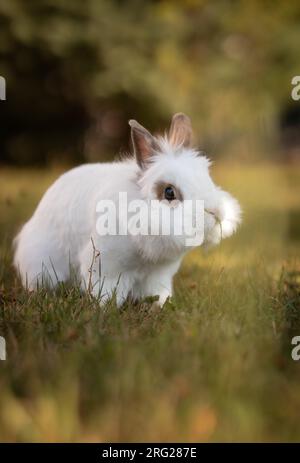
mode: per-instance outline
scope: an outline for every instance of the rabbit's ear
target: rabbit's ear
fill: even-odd
[[[145,168],[147,162],[154,153],[154,152],[159,150],[159,148],[156,140],[150,132],[142,126],[135,120],[130,120],[129,124],[131,128],[131,135],[134,151],[135,156],[138,163],[141,168]]]
[[[171,126],[169,132],[169,137],[170,143],[174,146],[182,146],[187,147],[191,146],[193,133],[192,130],[191,122],[190,118],[183,113],[175,113],[172,119]]]

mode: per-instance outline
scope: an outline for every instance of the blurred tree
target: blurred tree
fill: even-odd
[[[290,82],[293,75],[299,74],[298,46],[300,33],[300,6],[298,1],[285,2],[265,0],[240,1],[178,0],[144,1],[70,0],[3,0],[0,5],[0,72],[7,80],[7,101],[0,102],[1,126],[1,160],[23,164],[51,162],[56,159],[77,162],[87,159],[99,160],[128,147],[128,118],[136,118],[150,128],[157,129],[167,124],[173,111],[184,111],[192,116],[201,147],[216,154],[232,152],[241,156],[260,150],[265,142],[271,148],[276,136],[280,111],[290,100]]]

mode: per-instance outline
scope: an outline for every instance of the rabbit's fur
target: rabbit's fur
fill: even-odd
[[[130,121],[134,156],[118,162],[89,164],[75,168],[64,174],[48,189],[32,217],[24,226],[15,240],[16,245],[14,263],[19,272],[24,286],[32,290],[43,284],[52,285],[69,279],[72,267],[77,271],[83,288],[105,301],[115,292],[118,306],[130,295],[136,300],[157,295],[161,306],[172,293],[172,278],[179,268],[183,256],[189,250],[182,236],[119,236],[99,236],[96,230],[96,203],[102,199],[111,199],[117,202],[119,191],[127,192],[128,199],[157,199],[156,188],[158,184],[172,185],[179,189],[183,199],[202,199],[206,210],[204,225],[204,244],[214,245],[233,233],[240,221],[240,206],[232,196],[215,185],[209,174],[209,160],[191,147],[191,126],[189,118],[182,113],[174,114],[169,134],[164,137],[154,137],[135,121]]]

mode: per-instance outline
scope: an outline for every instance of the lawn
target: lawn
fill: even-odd
[[[103,311],[96,302],[72,287],[62,286],[54,295],[43,290],[31,295],[22,290],[11,264],[11,241],[21,224],[30,216],[43,192],[58,174],[59,170],[19,170],[4,168],[0,169],[0,335],[5,336],[7,344],[7,360],[0,362],[0,441],[9,441],[295,441],[300,439],[300,363],[291,359],[291,337],[300,334],[300,268],[299,259],[300,221],[300,167],[277,164],[237,165],[221,163],[213,167],[213,178],[234,194],[241,202],[244,212],[243,224],[236,235],[208,253],[198,249],[187,255],[175,280],[175,296],[162,310],[152,309],[145,304],[139,307],[128,306],[120,313],[112,303]]]

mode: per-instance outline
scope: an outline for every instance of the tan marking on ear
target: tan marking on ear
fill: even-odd
[[[129,124],[131,127],[131,135],[134,152],[137,162],[141,168],[145,168],[147,163],[150,159],[154,152],[159,150],[159,147],[157,141],[150,132],[141,125],[135,120],[130,120]]]
[[[180,145],[186,147],[191,146],[193,133],[190,118],[183,113],[177,113],[173,116],[169,132],[169,140],[171,144],[175,147]]]
[[[164,196],[164,192],[167,187],[171,186],[174,190],[176,197],[177,198],[173,201],[183,201],[183,196],[180,189],[169,183],[163,182],[157,182],[155,185],[154,189],[155,193],[157,199],[161,201],[161,200],[165,200]]]

